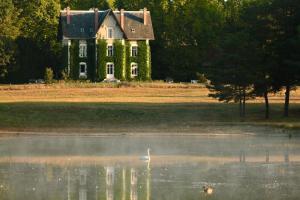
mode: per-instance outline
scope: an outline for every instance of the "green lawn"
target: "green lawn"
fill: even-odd
[[[294,129],[300,128],[300,104],[292,104],[289,118],[282,117],[282,104],[271,104],[271,120],[264,120],[264,104],[247,104],[247,116],[245,120],[241,121],[238,115],[238,105],[234,104],[212,103],[165,103],[161,104],[157,103],[61,103],[30,103],[0,103],[0,130],[5,131],[54,131],[77,132],[175,132],[202,132],[204,127],[225,126],[238,126],[259,125],[276,126]]]

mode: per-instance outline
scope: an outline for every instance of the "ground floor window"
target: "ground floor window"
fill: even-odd
[[[131,77],[133,78],[138,76],[138,67],[137,63],[131,63]]]
[[[114,64],[112,63],[108,63],[107,62],[106,67],[107,78],[114,78]]]
[[[79,77],[82,78],[86,78],[87,76],[87,64],[83,62],[81,62],[79,68]]]

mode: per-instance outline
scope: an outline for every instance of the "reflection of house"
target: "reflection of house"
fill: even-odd
[[[51,179],[47,177],[50,170],[48,169],[45,170],[45,183],[41,184],[51,191],[58,191],[55,193],[48,194],[47,199],[64,200],[137,200],[139,199],[150,200],[150,169],[145,166],[140,168],[105,167],[94,165],[95,166],[74,167],[70,166],[61,168],[62,167],[52,167],[51,171],[52,177]],[[30,189],[34,187],[36,191],[40,191],[36,185],[29,185]],[[147,173],[138,173],[143,172],[147,169]],[[35,199],[27,197],[23,199]],[[10,198],[2,198],[6,200]],[[60,180],[58,184],[57,180]]]
[[[106,170],[106,182],[107,186],[112,186],[114,183],[114,168],[112,167],[107,167]]]
[[[131,185],[136,185],[137,183],[137,173],[135,169],[133,167],[131,170]]]
[[[87,170],[85,169],[81,169],[79,172],[79,186],[80,184],[79,193],[79,200],[87,200]]]
[[[133,167],[131,170],[131,185],[130,196],[130,200],[136,200],[138,199],[137,188],[137,180],[138,180],[137,176],[137,172]]]
[[[107,167],[106,170],[106,199],[109,200],[113,200],[114,198],[114,193],[113,189],[114,181],[114,168],[112,167]]]

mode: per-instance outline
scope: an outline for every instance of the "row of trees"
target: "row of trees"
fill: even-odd
[[[240,113],[241,117],[245,117],[245,110],[246,100],[260,96],[265,98],[265,117],[269,119],[269,105],[268,94],[285,90],[285,97],[284,116],[288,116],[290,95],[290,91],[297,88],[296,87],[300,82],[300,1],[296,0],[265,0],[243,1],[234,0],[224,4],[224,16],[223,33],[216,47],[214,60],[204,71],[211,83],[208,87],[213,91],[217,91],[212,96],[222,101],[234,101],[240,103]]]
[[[115,0],[115,6],[119,8],[136,9],[146,6],[152,11],[156,40],[152,43],[153,57],[153,78],[160,79],[170,76],[176,80],[185,81],[196,78],[198,71],[210,81],[208,87],[212,92],[211,96],[225,102],[239,102],[240,116],[245,117],[247,100],[257,97],[263,97],[265,101],[265,117],[269,119],[269,93],[275,93],[285,89],[285,98],[284,115],[288,117],[290,93],[300,82],[300,0],[194,0],[151,0],[147,1],[139,0]]]
[[[227,102],[232,101],[239,102],[241,117],[245,116],[246,100],[259,96],[264,97],[266,104],[266,117],[269,117],[269,110],[268,95],[285,89],[285,115],[288,116],[290,91],[294,89],[300,81],[300,26],[300,0],[177,0],[57,0],[29,0],[25,1],[13,0],[1,0],[0,5],[0,78],[1,82],[25,82],[31,79],[42,78],[46,67],[51,66],[55,73],[55,77],[59,79],[62,69],[61,58],[62,54],[60,43],[57,39],[59,9],[69,6],[73,9],[88,9],[94,7],[105,9],[111,7],[115,9],[137,10],[146,7],[151,11],[156,40],[151,43],[152,53],[152,79],[163,79],[170,77],[178,81],[188,81],[196,78],[199,72],[211,81],[208,87],[214,92],[211,96]]]

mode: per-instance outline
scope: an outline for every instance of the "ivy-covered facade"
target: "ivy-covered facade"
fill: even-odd
[[[61,12],[60,21],[60,30],[59,34],[62,40],[63,46],[64,72],[70,79],[77,80],[81,79],[94,81],[113,80],[141,80],[139,81],[151,80],[151,55],[150,42],[154,37],[151,19],[150,12],[145,9],[138,11],[112,11],[111,9],[104,11],[100,11],[96,9],[87,11],[74,11],[67,8]]]

